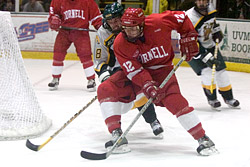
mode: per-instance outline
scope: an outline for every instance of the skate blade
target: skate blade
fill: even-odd
[[[219,152],[215,147],[215,146],[212,147],[204,149],[202,151],[201,150],[199,154],[202,156],[209,156],[217,154],[219,154]]]
[[[52,91],[59,89],[58,88],[58,86],[54,86],[56,87],[49,87],[49,90]]]
[[[238,106],[235,107],[228,104],[227,104],[229,108],[234,109],[242,109],[240,108],[242,107]]]
[[[96,87],[92,88],[87,88],[87,91],[90,92],[95,92],[96,91]]]
[[[221,111],[221,107],[217,107],[217,108],[211,106],[211,109],[215,111],[219,111],[217,112]]]
[[[131,149],[127,146],[129,145],[125,144],[123,145],[122,145],[118,147],[113,150],[112,154],[122,154],[126,153],[131,152]],[[113,147],[108,147],[107,150],[108,151]]]
[[[155,139],[161,140],[165,138],[164,137],[162,133],[161,133],[157,135],[156,134]]]

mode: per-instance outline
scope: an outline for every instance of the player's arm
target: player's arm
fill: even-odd
[[[141,87],[143,87],[143,86],[146,81],[150,81],[153,79],[152,78],[148,71],[144,69],[140,63],[137,59],[139,52],[136,47],[137,46],[123,40],[120,40],[122,35],[123,34],[119,34],[116,38],[114,42],[114,52],[116,56],[117,59],[126,75],[132,82]]]
[[[197,44],[197,40],[198,34],[194,28],[192,23],[188,17],[185,12],[179,11],[167,11],[162,14],[161,21],[160,20],[161,25],[158,26],[160,26],[168,31],[176,30],[179,34],[180,33],[181,38],[179,42],[180,42],[180,47],[182,56],[185,55],[186,55],[186,61],[190,61],[192,58],[192,57],[197,55],[199,51],[198,45]]]
[[[96,30],[98,30],[102,24],[102,15],[99,8],[94,0],[89,0],[89,7],[88,5],[89,10],[88,8],[89,14],[89,20],[91,24],[92,25],[94,26]]]
[[[62,19],[60,15],[60,4],[62,4],[56,1],[57,0],[52,0],[50,7],[49,13],[49,17],[48,19],[49,25],[52,30],[54,30],[58,31],[60,26],[62,22],[61,19]]]
[[[220,43],[222,40],[224,36],[222,32],[219,24],[215,22],[217,21],[215,20],[214,19],[214,23],[212,31],[212,37],[214,41],[215,42],[216,42]]]
[[[183,23],[180,27],[178,31],[179,32],[181,37],[180,42],[180,48],[182,55],[186,54],[186,61],[189,61],[195,56],[199,53],[199,49],[197,41],[198,35],[198,34],[193,25],[191,21],[187,15],[185,15],[183,22]],[[183,13],[185,14],[184,11]]]
[[[137,50],[136,45],[131,45],[127,42],[123,43],[117,39],[119,37],[117,37],[114,43],[114,50],[117,58],[123,70],[127,76],[132,82],[141,87],[142,91],[143,91],[147,98],[153,98],[153,103],[158,103],[163,99],[161,98],[165,97],[164,91],[163,90],[158,88],[158,83],[154,81],[153,80],[149,72],[145,69],[143,67],[137,58],[138,58],[139,51]]]
[[[166,27],[177,30],[178,34],[179,32],[181,37],[180,42],[180,48],[182,56],[185,55],[186,55],[186,61],[189,61],[195,56],[199,53],[199,50],[197,42],[198,33],[196,31],[192,23],[189,18],[185,13],[186,12],[178,11],[169,11],[171,12],[166,12],[166,16],[164,17],[163,18],[163,23],[164,23]]]
[[[109,57],[107,50],[107,48],[104,44],[104,42],[100,35],[100,30],[99,30],[96,36],[94,47],[94,54],[93,59],[96,75],[97,73],[100,82],[102,82],[106,80],[110,77],[111,73],[108,67],[109,67],[108,63]]]

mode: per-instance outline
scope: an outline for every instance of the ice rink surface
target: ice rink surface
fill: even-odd
[[[165,108],[156,107],[157,116],[164,128],[164,140],[155,139],[149,124],[146,124],[142,116],[135,124],[127,136],[132,152],[126,154],[112,155],[105,160],[99,161],[92,161],[84,159],[80,157],[80,151],[83,150],[101,153],[105,152],[104,145],[111,137],[102,118],[98,101],[97,100],[72,122],[57,136],[38,152],[30,151],[25,145],[26,140],[14,141],[0,141],[0,147],[1,167],[17,167],[21,166],[26,167],[119,167],[137,166],[144,167],[250,167],[250,156],[249,152],[250,146],[250,73],[228,72],[233,88],[235,98],[239,100],[241,104],[241,109],[229,109],[218,94],[218,98],[222,103],[222,111],[212,111],[208,105],[200,83],[200,79],[195,74],[190,67],[180,67],[176,73],[180,86],[182,94],[187,98],[191,106],[193,106],[202,123],[207,135],[214,141],[220,154],[207,157],[198,156],[196,150],[198,143],[184,130],[175,117],[168,112]],[[83,69],[79,61],[65,61],[64,71],[57,91],[49,91],[47,85],[51,80],[51,66],[52,60],[38,60],[24,59],[25,67],[33,85],[34,89],[44,113],[53,121],[52,127],[44,134],[37,138],[31,139],[32,144],[42,144],[76,113],[86,105],[91,99],[95,97],[96,92],[91,93],[86,91],[86,81]],[[122,127],[124,131],[139,111],[133,110],[122,116]]]

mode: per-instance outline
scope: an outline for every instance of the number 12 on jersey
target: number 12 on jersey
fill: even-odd
[[[135,69],[134,66],[133,66],[131,61],[126,61],[128,62],[123,63],[123,65],[126,69],[128,73],[133,71]]]

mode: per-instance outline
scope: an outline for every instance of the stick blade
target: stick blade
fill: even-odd
[[[39,151],[39,149],[40,145],[36,145],[32,144],[29,140],[26,140],[26,147],[30,149],[31,150],[35,151]]]
[[[107,153],[100,153],[102,154],[88,152],[86,151],[81,151],[81,157],[86,158],[84,159],[95,160],[103,160],[107,158]]]

